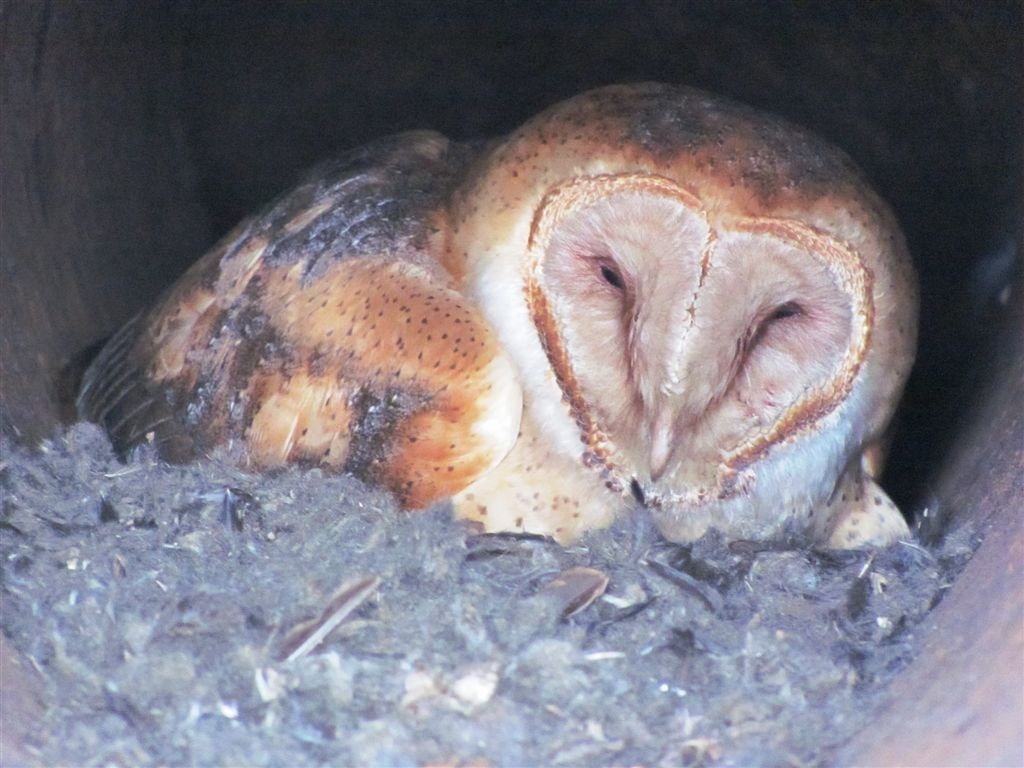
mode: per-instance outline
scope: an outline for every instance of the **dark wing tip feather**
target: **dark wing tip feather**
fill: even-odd
[[[83,376],[76,402],[78,418],[101,425],[107,433],[117,454],[122,458],[151,435],[161,455],[171,460],[186,460],[194,454],[192,440],[183,431],[175,418],[171,407],[153,386],[139,365],[134,350],[141,324],[141,316],[136,316],[114,334],[91,363]]]

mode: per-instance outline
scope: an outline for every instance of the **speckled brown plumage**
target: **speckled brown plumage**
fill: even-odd
[[[532,530],[569,540],[584,529],[605,524],[640,498],[669,538],[689,540],[712,526],[749,539],[794,534],[834,547],[889,542],[907,528],[872,478],[876,451],[912,362],[916,323],[916,290],[909,258],[891,215],[842,153],[782,120],[692,89],[641,83],[596,90],[552,107],[500,142],[475,151],[427,131],[390,137],[319,168],[304,184],[230,234],[168,291],[161,301],[115,336],[88,372],[78,401],[82,415],[104,424],[121,450],[149,437],[174,461],[222,448],[235,461],[260,469],[291,463],[320,465],[385,484],[411,509],[453,495],[457,512],[493,530]]]

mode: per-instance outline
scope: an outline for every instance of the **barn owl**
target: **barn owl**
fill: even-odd
[[[146,311],[115,334],[86,373],[78,400],[80,415],[103,424],[120,450],[150,439],[168,460],[182,461],[214,451],[257,471],[296,463],[347,472],[391,489],[408,510],[450,498],[458,515],[491,531],[518,530],[551,535],[564,542],[641,507],[670,541],[688,542],[712,528],[746,539],[796,538],[824,548],[883,545],[909,534],[903,517],[876,483],[884,435],[910,368],[915,348],[917,299],[912,265],[894,217],[841,152],[785,121],[694,89],[656,84],[603,87],[557,104],[490,146],[464,145],[427,130],[387,137],[316,169],[301,185],[231,232]]]

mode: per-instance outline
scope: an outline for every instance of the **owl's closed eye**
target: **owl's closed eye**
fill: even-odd
[[[323,167],[264,213],[244,223],[194,266],[158,303],[115,336],[85,376],[79,412],[104,424],[122,450],[150,435],[170,458],[183,459],[224,446],[233,460],[256,469],[297,462],[349,472],[391,488],[410,509],[452,496],[457,513],[492,530],[529,530],[566,539],[606,523],[641,499],[668,538],[688,541],[713,526],[746,539],[800,535],[813,544],[844,547],[888,543],[908,532],[903,519],[875,482],[877,450],[912,363],[916,331],[916,289],[910,261],[892,215],[837,150],[786,122],[688,88],[641,84],[599,88],[551,108],[487,150],[474,151],[428,131],[391,137]]]

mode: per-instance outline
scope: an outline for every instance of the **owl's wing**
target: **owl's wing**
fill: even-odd
[[[316,170],[304,183],[254,218],[242,224],[196,264],[169,291],[152,310],[132,320],[112,338],[85,374],[78,400],[79,416],[103,424],[121,453],[144,440],[154,441],[165,458],[180,462],[223,446],[235,459],[258,469],[292,463],[320,465],[380,482],[395,490],[408,507],[418,507],[463,488],[506,456],[516,439],[522,410],[520,383],[491,328],[456,286],[443,264],[448,232],[446,200],[469,160],[469,151],[431,132],[419,132],[386,138]]]

